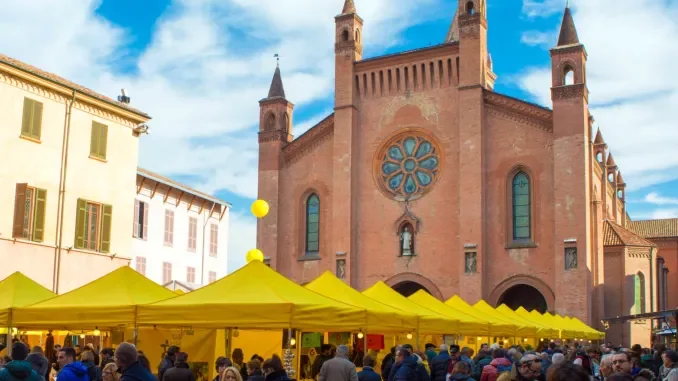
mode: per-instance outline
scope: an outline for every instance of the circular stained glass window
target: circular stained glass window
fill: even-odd
[[[405,132],[400,133],[387,141],[379,150],[375,162],[375,178],[382,191],[398,200],[411,200],[422,196],[430,190],[439,178],[442,164],[441,159],[442,155],[439,146],[433,136],[424,131],[409,129]]]

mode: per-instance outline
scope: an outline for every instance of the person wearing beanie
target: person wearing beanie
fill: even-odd
[[[31,363],[33,368],[43,380],[48,381],[49,373],[50,369],[49,368],[49,363],[46,357],[41,353],[34,351],[28,355],[26,360]]]
[[[13,360],[5,365],[4,367],[0,372],[0,381],[42,381],[42,379],[33,368],[32,364],[26,360],[29,354],[29,349],[23,342],[16,342],[12,344],[12,354]]]

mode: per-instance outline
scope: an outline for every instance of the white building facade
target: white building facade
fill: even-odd
[[[134,217],[132,225],[131,266],[143,275],[159,284],[167,286],[178,282],[194,289],[213,282],[227,274],[227,256],[230,204],[155,173],[139,168],[137,172]]]

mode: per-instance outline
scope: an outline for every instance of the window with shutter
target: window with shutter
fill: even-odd
[[[140,206],[140,202],[139,200],[135,200],[135,205],[133,223],[133,237],[136,238],[140,238],[139,233],[139,226]]]
[[[103,209],[101,220],[101,231],[99,235],[101,240],[99,248],[101,253],[110,253],[111,238],[112,220],[112,205],[102,205],[102,211]]]
[[[40,141],[41,136],[41,130],[43,106],[42,103],[32,99],[24,98],[22,122],[21,136]]]
[[[12,238],[24,238],[24,231],[27,199],[28,199],[30,204],[30,198],[27,198],[28,185],[24,183],[17,183],[15,190],[15,199],[14,212],[13,229]]]
[[[211,224],[210,228],[210,256],[216,257],[218,252],[218,225],[216,224]]]
[[[106,253],[110,253],[112,221],[112,205],[95,203],[82,199],[77,200],[76,228],[74,248],[81,249]]]
[[[197,240],[197,219],[193,217],[189,217],[188,246],[188,250],[192,252],[196,252]]]
[[[135,206],[133,226],[133,237],[145,240],[147,239],[148,219],[148,204],[139,200],[135,200]]]
[[[173,246],[174,216],[174,212],[170,210],[166,210],[165,217],[165,229],[164,242],[165,246]]]
[[[107,151],[107,136],[108,126],[104,124],[93,121],[91,131],[91,135],[90,156],[98,159],[105,160]]]
[[[146,258],[144,257],[137,257],[136,260],[136,271],[141,274],[144,275],[146,275]]]
[[[215,271],[210,271],[208,277],[208,282],[211,283],[215,282],[217,277],[217,275]]]
[[[82,199],[77,199],[76,220],[76,225],[75,240],[74,244],[75,248],[80,249],[85,249],[85,233],[86,229],[87,209],[87,202]]]
[[[36,242],[44,242],[44,234],[46,214],[46,203],[47,191],[43,189],[34,188],[35,198],[35,204],[34,211],[32,240]]]
[[[172,280],[172,264],[164,261],[163,266],[163,285],[165,285],[171,282]]]
[[[195,283],[195,268],[191,267],[188,267],[187,270],[187,282],[191,283]]]
[[[143,203],[143,210],[142,217],[143,219],[141,227],[142,227],[142,239],[147,241],[148,237],[148,228],[149,208],[149,204],[147,203]]]

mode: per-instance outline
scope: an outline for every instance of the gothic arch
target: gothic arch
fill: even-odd
[[[536,236],[537,230],[535,227],[538,223],[537,219],[538,211],[536,207],[539,190],[535,181],[535,174],[526,164],[517,164],[511,168],[507,174],[505,184],[506,236],[506,245],[512,245],[516,244],[521,245],[525,244],[534,245],[539,240]],[[514,240],[513,223],[513,183],[515,176],[522,172],[528,176],[530,195],[529,193],[530,207],[530,242],[525,242]]]
[[[496,306],[502,296],[510,289],[515,286],[522,285],[527,285],[533,287],[541,293],[546,301],[548,311],[554,311],[555,307],[555,295],[551,288],[543,281],[537,278],[527,275],[516,275],[505,280],[495,287],[489,296],[488,301],[492,306]]]
[[[296,229],[295,241],[293,247],[295,247],[295,255],[303,259],[306,254],[306,205],[310,195],[315,194],[320,198],[319,251],[316,255],[322,257],[325,253],[327,238],[330,232],[328,231],[330,215],[330,195],[328,187],[324,184],[320,182],[315,182],[301,186],[295,188],[295,194],[300,195],[296,199],[293,215],[295,219]]]
[[[263,130],[268,131],[272,131],[277,129],[277,117],[274,111],[269,110],[264,114],[263,125]]]
[[[576,63],[572,59],[567,59],[563,61],[558,65],[558,75],[559,85],[561,86],[568,85],[565,81],[566,76],[568,72],[572,72],[572,82],[570,85],[574,84],[581,83]]]
[[[389,287],[393,287],[401,283],[406,282],[411,282],[416,283],[422,286],[428,290],[432,295],[442,301],[443,300],[443,296],[441,292],[437,286],[431,281],[427,278],[419,274],[409,272],[405,272],[393,276],[385,281],[385,282]]]

